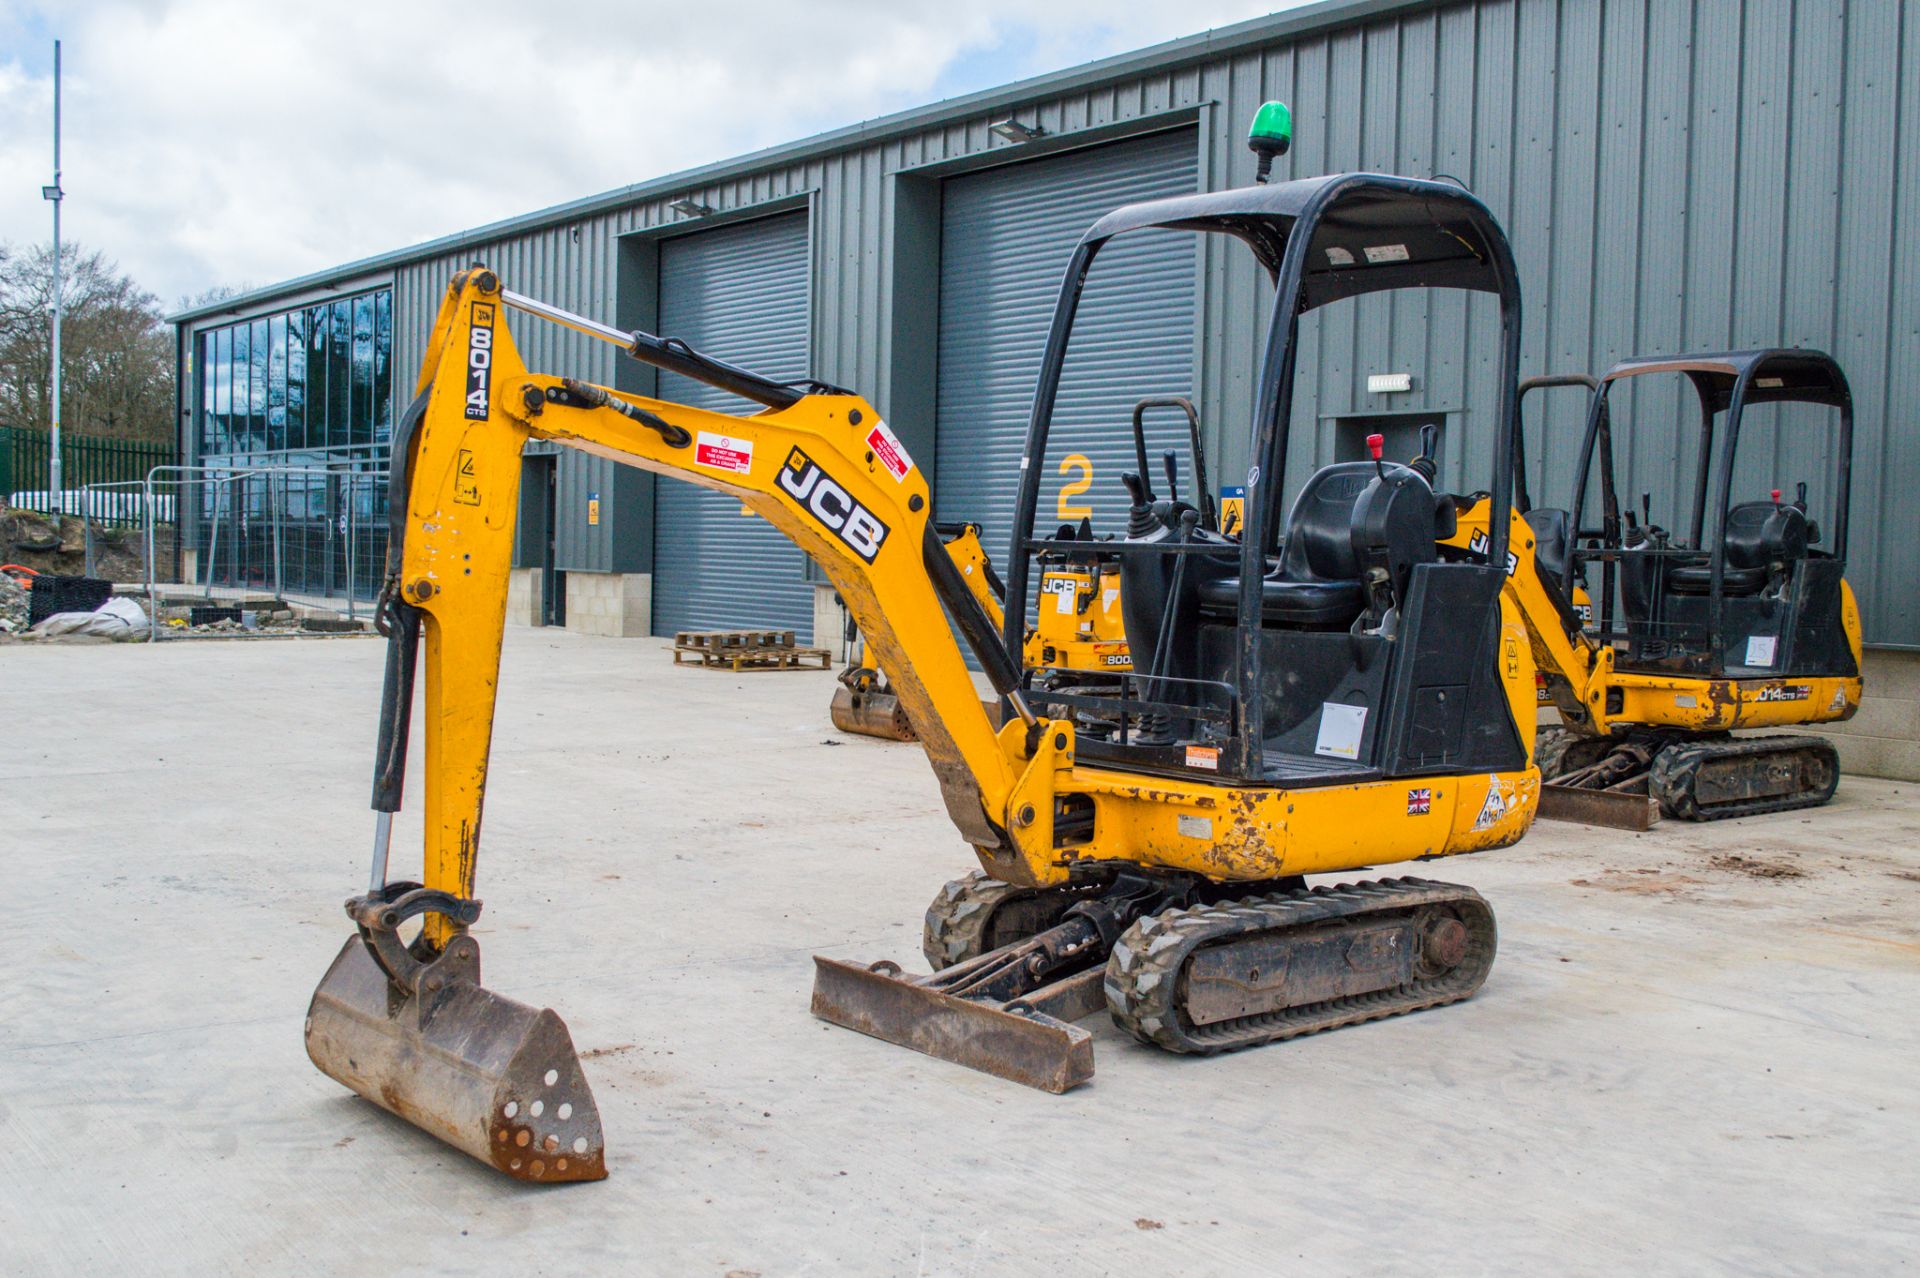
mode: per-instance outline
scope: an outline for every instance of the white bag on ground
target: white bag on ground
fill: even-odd
[[[44,618],[30,629],[29,633],[50,637],[69,634],[95,635],[112,638],[123,638],[144,635],[151,625],[143,607],[131,599],[112,597],[93,612],[61,612]]]

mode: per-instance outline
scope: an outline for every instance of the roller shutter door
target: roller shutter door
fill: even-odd
[[[685,340],[701,351],[776,378],[800,378],[807,373],[810,296],[806,215],[793,213],[663,241],[659,258],[659,332]],[[811,639],[813,586],[804,579],[805,555],[763,519],[744,514],[739,501],[682,481],[662,477],[657,488],[652,623],[656,636],[691,629],[792,629],[803,643]],[[703,408],[738,413],[757,411],[759,406],[675,374],[660,374],[660,396]]]
[[[1004,563],[1032,397],[1057,292],[1074,244],[1096,219],[1124,203],[1194,192],[1198,181],[1196,135],[1189,129],[949,179],[944,188],[936,437],[936,509],[939,519],[980,521],[994,562]],[[1092,506],[1097,534],[1120,533],[1127,504],[1118,474],[1135,468],[1128,430],[1132,405],[1144,396],[1192,394],[1196,257],[1190,233],[1143,232],[1116,240],[1101,252],[1088,283],[1053,422],[1049,454],[1055,472],[1064,453],[1080,452],[1092,466],[1085,497],[1068,493],[1067,506]],[[1038,519],[1043,531],[1056,524],[1062,484],[1087,477],[1079,468],[1044,481]],[[1184,419],[1164,413],[1149,417],[1150,443],[1185,439]],[[1183,474],[1183,495],[1191,495],[1191,477]]]

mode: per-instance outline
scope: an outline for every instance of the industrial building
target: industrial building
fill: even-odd
[[[1098,215],[1128,201],[1250,183],[1246,122],[1267,98],[1293,104],[1297,135],[1274,180],[1358,168],[1460,181],[1508,227],[1525,287],[1524,364],[1532,373],[1598,373],[1628,356],[1796,344],[1831,351],[1849,373],[1856,415],[1851,566],[1870,647],[1867,704],[1848,730],[1847,767],[1887,775],[1919,775],[1920,668],[1900,651],[1920,649],[1915,520],[1920,459],[1920,175],[1911,150],[1920,118],[1920,32],[1901,1],[1673,0],[1333,0],[628,186],[290,281],[178,316],[182,452],[190,459],[377,468],[449,275],[476,260],[496,268],[509,288],[630,328],[646,328],[775,376],[809,376],[865,393],[933,474],[937,518],[981,521],[996,554],[1005,544],[1029,400],[1058,280],[1074,241]],[[607,634],[664,634],[686,628],[783,627],[830,642],[838,613],[797,549],[727,498],[592,457],[536,451],[526,459],[514,619]],[[1494,317],[1455,294],[1359,300],[1313,320],[1295,407],[1296,485],[1315,463],[1356,456],[1374,431],[1402,454],[1423,424],[1440,427],[1443,482],[1486,445],[1496,359]],[[1242,468],[1268,288],[1252,265],[1185,244],[1134,262],[1124,296],[1106,298],[1155,357],[1115,366],[1069,415],[1152,394],[1192,397],[1222,477]],[[1690,410],[1677,388],[1618,399],[1624,489],[1662,507],[1690,478]],[[543,324],[515,323],[529,366],[716,408],[725,397],[619,359],[609,348]],[[1740,479],[1755,495],[1809,481],[1816,510],[1833,466],[1829,436],[1791,416],[1758,414]],[[1585,405],[1570,392],[1527,402],[1529,485],[1543,501],[1567,502]],[[310,536],[378,538],[377,510],[335,511],[321,485],[306,516]],[[352,558],[363,591],[379,555],[371,541]],[[1118,486],[1095,457],[1090,478],[1101,493]]]

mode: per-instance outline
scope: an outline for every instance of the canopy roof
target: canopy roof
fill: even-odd
[[[1616,364],[1602,379],[1603,384],[1650,373],[1673,372],[1687,374],[1710,412],[1722,412],[1730,405],[1735,385],[1743,373],[1753,372],[1745,402],[1807,402],[1847,408],[1851,394],[1844,374],[1832,357],[1818,350],[1791,348],[1761,349],[1627,360]]]
[[[1348,173],[1154,200],[1124,206],[1098,220],[1082,240],[1092,245],[1122,233],[1152,227],[1232,234],[1245,241],[1269,272],[1277,276],[1297,224],[1304,219],[1309,227],[1300,310],[1305,311],[1346,297],[1401,288],[1459,288],[1502,293],[1506,276],[1501,264],[1509,259],[1504,236],[1495,218],[1471,192],[1450,183],[1368,173]]]

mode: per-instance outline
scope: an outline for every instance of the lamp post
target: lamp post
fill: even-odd
[[[50,486],[51,511],[57,523],[62,513],[63,501],[63,480],[61,450],[61,397],[62,393],[61,342],[63,294],[60,225],[61,202],[64,194],[60,185],[60,41],[55,40],[54,50],[53,183],[42,188],[42,196],[53,203],[53,295],[51,341],[51,399]]]

